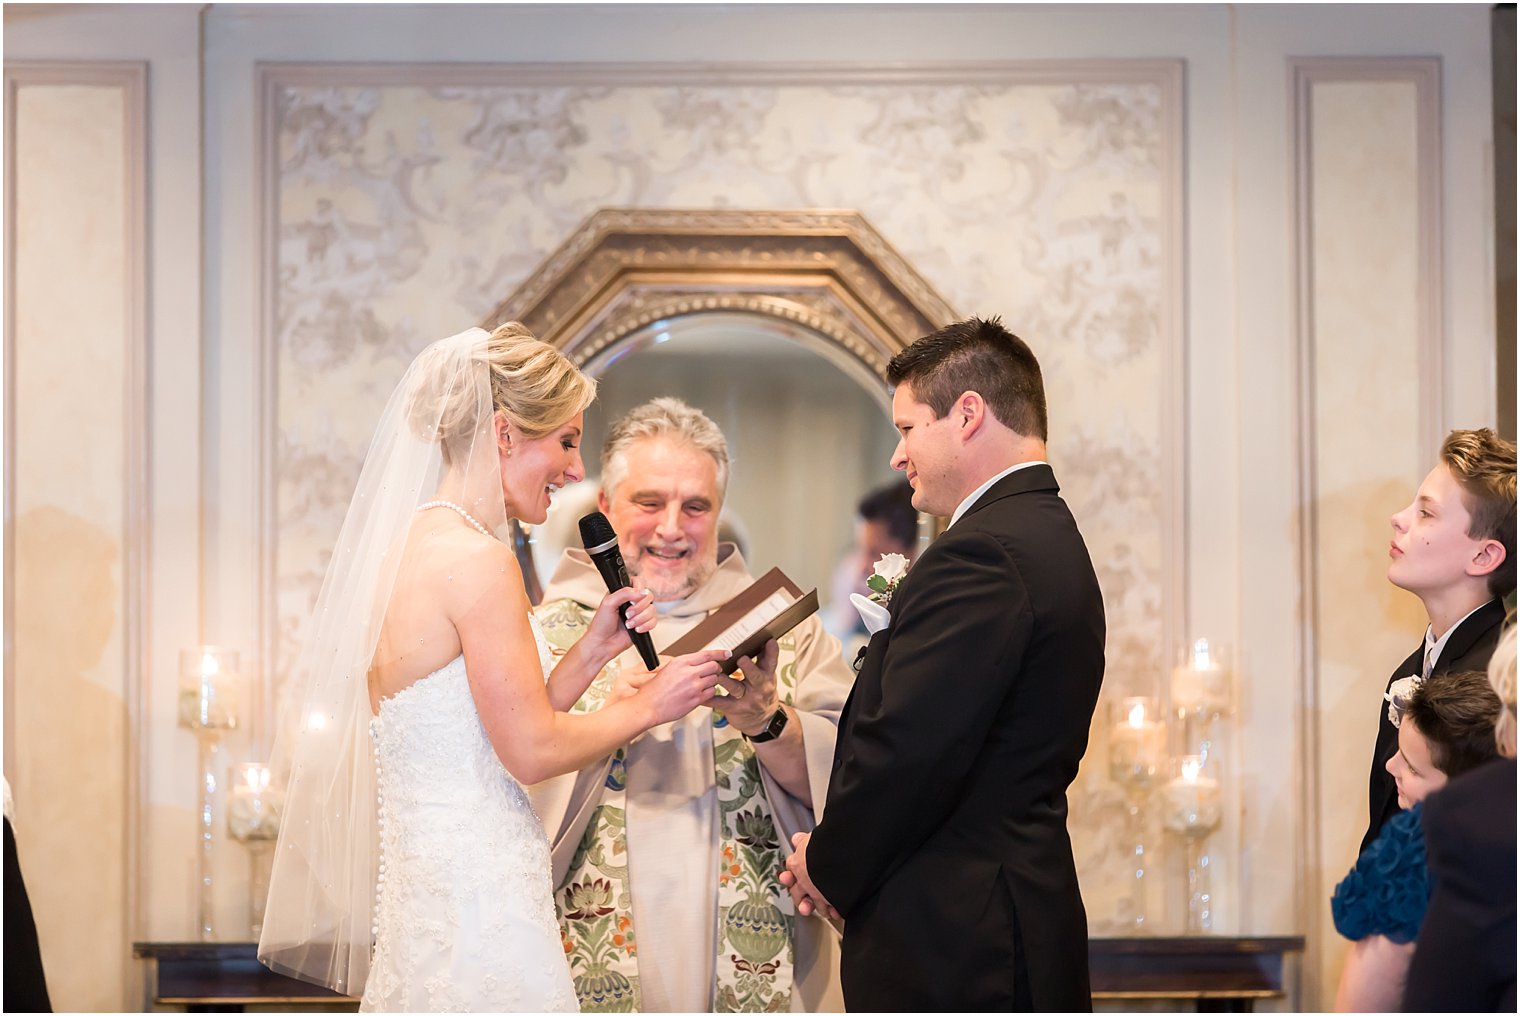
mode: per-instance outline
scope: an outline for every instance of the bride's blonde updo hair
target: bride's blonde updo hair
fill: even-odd
[[[528,439],[540,437],[561,426],[572,417],[588,408],[596,396],[596,382],[581,372],[555,348],[538,340],[520,322],[509,322],[496,327],[487,340],[484,359],[490,370],[493,410],[505,412],[508,421]]]
[[[477,337],[468,353],[468,366],[478,370],[466,370],[462,351],[439,344],[423,354],[436,356],[436,363],[421,364],[410,412],[413,430],[425,439],[440,441],[446,462],[467,450],[484,423],[483,414],[501,412],[520,435],[530,439],[547,435],[593,403],[597,385],[552,346],[539,340],[520,322],[506,322],[484,337]],[[479,370],[488,372],[490,407],[483,405],[484,392]]]

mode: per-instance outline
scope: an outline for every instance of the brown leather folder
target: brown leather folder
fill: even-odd
[[[731,648],[732,655],[721,664],[725,673],[733,673],[741,657],[758,655],[767,639],[778,639],[819,608],[816,588],[803,595],[798,586],[778,568],[774,568],[713,612],[703,621],[662,651],[662,655],[677,656],[713,647]]]

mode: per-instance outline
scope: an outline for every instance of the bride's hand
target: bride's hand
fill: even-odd
[[[652,725],[673,721],[712,699],[720,671],[719,661],[729,658],[730,654],[727,650],[705,650],[669,660],[639,684],[636,695],[639,699],[647,701],[653,716]]]
[[[654,672],[648,671],[637,665],[618,668],[617,674],[606,700],[606,705],[632,697],[654,677]]]
[[[608,593],[602,600],[589,624],[583,639],[589,640],[587,648],[592,649],[604,662],[615,657],[631,645],[630,630],[648,632],[655,626],[657,615],[652,594],[647,590],[624,587]],[[626,624],[619,616],[618,608],[625,604],[629,604]]]

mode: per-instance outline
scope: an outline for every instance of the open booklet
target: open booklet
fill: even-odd
[[[725,673],[733,673],[741,657],[758,655],[767,639],[778,639],[819,609],[816,589],[803,594],[798,586],[777,567],[772,569],[711,614],[703,621],[662,651],[662,655],[675,656],[707,649],[728,649],[732,655],[721,664]]]

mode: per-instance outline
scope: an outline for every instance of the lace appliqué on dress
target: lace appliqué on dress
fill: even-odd
[[[380,862],[374,919],[375,953],[362,1004],[363,1011],[577,1011],[577,1006],[553,908],[549,844],[524,788],[500,765],[476,711],[462,657],[386,699],[371,724],[380,799]],[[532,624],[542,663],[551,660],[539,626]]]

